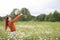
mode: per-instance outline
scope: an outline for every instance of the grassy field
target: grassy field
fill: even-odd
[[[36,22],[32,21],[26,22],[17,22],[15,23],[17,31],[16,32],[16,37],[14,39],[10,38],[10,32],[9,27],[5,33],[4,28],[3,24],[4,26],[3,22],[0,21],[0,40],[60,40],[60,23],[58,22]]]

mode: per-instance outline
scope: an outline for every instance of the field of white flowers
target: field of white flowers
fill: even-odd
[[[16,36],[13,38],[11,38],[10,33],[9,27],[5,33],[3,26],[4,25],[3,22],[0,22],[0,40],[60,40],[60,23],[58,22],[38,22],[31,21],[27,22],[17,22],[15,23],[16,27]]]

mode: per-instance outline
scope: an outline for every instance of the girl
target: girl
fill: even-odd
[[[24,14],[20,13],[22,14],[18,15],[13,19],[12,20],[10,16],[6,16],[5,21],[5,27],[4,25],[5,32],[7,29],[7,27],[9,27],[11,32],[11,37],[14,37],[16,34],[16,28],[14,24],[20,17],[21,16]]]

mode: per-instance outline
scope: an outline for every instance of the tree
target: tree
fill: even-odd
[[[60,21],[60,13],[59,12],[55,10],[54,13],[49,13],[51,14],[47,15],[46,20],[48,21],[57,22],[55,21]]]
[[[3,21],[5,17],[1,17],[0,15],[0,21]]]
[[[21,11],[24,15],[21,19],[21,20],[25,19],[23,20],[27,21],[31,20],[31,16],[29,10],[26,8],[22,8]]]
[[[31,14],[31,21],[36,21],[36,16],[32,16]]]
[[[16,8],[15,10],[14,8],[10,15],[12,19],[13,18],[16,16],[15,13],[16,10],[20,10]]]
[[[60,21],[60,13],[57,11],[56,10],[53,14],[54,20],[56,21]]]
[[[46,17],[46,21],[52,21],[52,13],[49,13]]]
[[[36,20],[41,21],[45,21],[46,14],[45,16],[45,14],[41,14],[37,16]]]
[[[0,21],[2,21],[3,20],[1,16],[0,17]]]

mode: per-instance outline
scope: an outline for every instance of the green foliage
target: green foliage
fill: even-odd
[[[1,17],[0,15],[0,21],[3,21],[5,17]]]
[[[14,8],[10,15],[12,19],[16,16],[15,14],[15,10],[18,10],[17,8],[15,9]]]
[[[45,16],[45,14],[41,14],[37,16],[36,20],[41,21],[45,21],[46,14]]]
[[[22,8],[21,11],[24,15],[23,18],[22,16],[20,20],[23,21],[21,20],[26,21],[30,21],[31,20],[31,16],[29,10],[26,8]]]
[[[52,16],[52,13],[50,13],[50,14],[46,16],[46,21],[53,21],[51,20]]]
[[[51,14],[47,15],[46,20],[48,21],[57,22],[55,21],[60,21],[60,13],[56,11],[53,13],[49,13]]]
[[[60,13],[56,11],[53,13],[54,20],[56,21],[60,21]]]
[[[52,13],[47,14],[49,15],[43,14],[41,14],[37,16],[32,16],[30,12],[27,8],[23,8],[19,11],[24,14],[24,15],[20,17],[19,21],[49,21],[53,22],[60,21],[60,12],[59,12],[56,10]],[[10,15],[12,19],[16,17],[15,12],[16,10],[20,10],[16,8],[14,9],[13,10]],[[0,17],[0,21],[4,20],[4,17]]]

